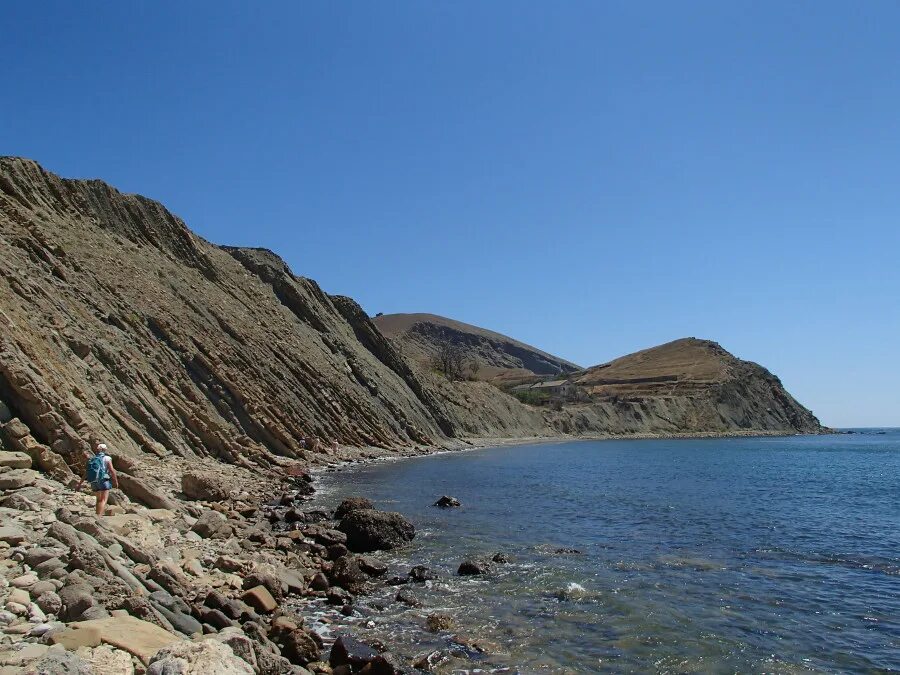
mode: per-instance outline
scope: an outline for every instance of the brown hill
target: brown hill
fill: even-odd
[[[443,346],[449,343],[461,348],[464,360],[478,362],[477,378],[492,381],[516,381],[536,376],[554,376],[575,372],[581,368],[577,365],[499,333],[436,315],[423,313],[379,315],[372,320],[384,334],[398,342],[405,353],[427,368],[434,362]]]
[[[613,418],[618,416],[638,422],[651,420],[654,427],[680,432],[699,431],[725,431],[739,429],[757,429],[810,432],[814,433],[823,430],[818,419],[787,392],[778,378],[758,364],[738,359],[715,342],[693,338],[684,338],[622,357],[588,369],[572,377],[570,381],[577,391],[590,400],[591,417],[600,411]]]
[[[158,458],[212,458],[239,465],[279,466],[289,459],[322,460],[301,443],[309,435],[336,440],[347,446],[375,446],[394,450],[419,445],[447,446],[453,439],[575,434],[817,431],[816,419],[786,394],[778,381],[762,368],[719,355],[719,366],[687,354],[681,367],[675,353],[640,368],[617,362],[572,376],[585,395],[559,410],[523,404],[486,382],[449,382],[415,365],[416,356],[397,349],[352,299],[326,295],[314,281],[294,275],[276,254],[260,249],[220,247],[201,239],[160,204],[141,196],[123,194],[99,180],[63,180],[28,159],[0,158],[0,445],[28,451],[39,466],[61,477],[81,462],[91,436],[110,441],[120,457],[131,455],[162,469]],[[414,320],[403,334],[415,334],[423,350],[429,350],[428,329],[463,342],[493,369],[554,375],[576,366],[495,333],[432,317],[427,331],[416,332]],[[678,376],[674,390],[669,381],[610,383],[611,373],[621,378]]]

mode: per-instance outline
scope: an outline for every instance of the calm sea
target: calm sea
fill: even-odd
[[[488,449],[368,465],[323,477],[320,503],[331,506],[348,494],[367,496],[383,509],[400,511],[416,524],[419,533],[410,547],[388,557],[394,574],[423,563],[441,573],[438,582],[406,587],[425,604],[419,609],[393,602],[394,588],[362,601],[364,615],[353,629],[361,638],[382,639],[409,657],[440,649],[451,656],[436,670],[447,673],[508,667],[517,672],[900,672],[900,430],[865,430],[860,434],[809,437],[678,440],[585,441]],[[454,574],[461,560],[504,552],[513,559],[484,578],[461,578]],[[451,630],[429,634],[423,624],[431,612],[450,613],[457,625]],[[456,496],[464,506],[447,511],[429,506],[442,494]],[[484,655],[461,646],[473,639],[487,648]],[[387,607],[368,616],[365,603]],[[558,548],[577,549],[581,554],[556,554]]]

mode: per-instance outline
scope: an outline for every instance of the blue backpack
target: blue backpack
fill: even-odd
[[[86,480],[90,483],[94,484],[109,480],[110,476],[107,470],[106,454],[101,452],[95,455],[88,460],[86,472]]]

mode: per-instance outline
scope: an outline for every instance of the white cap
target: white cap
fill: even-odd
[[[103,443],[99,443],[97,446],[97,449],[100,450],[107,450],[107,445]]]

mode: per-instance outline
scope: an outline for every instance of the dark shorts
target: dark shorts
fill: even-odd
[[[111,480],[105,480],[91,483],[92,490],[95,492],[105,491],[109,491],[112,487]]]

